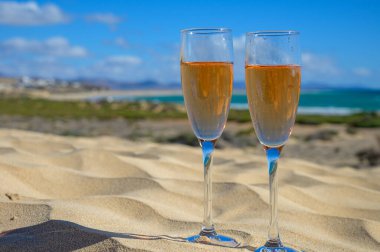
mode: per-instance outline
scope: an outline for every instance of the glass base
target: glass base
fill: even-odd
[[[203,230],[197,235],[192,236],[185,239],[189,242],[206,244],[213,245],[228,247],[236,247],[240,245],[236,240],[230,237],[221,235],[218,235],[214,229],[210,230]]]
[[[288,247],[284,247],[280,239],[276,239],[274,240],[268,240],[265,245],[256,249],[255,252],[297,252],[299,251]]]
[[[298,252],[300,251],[287,247],[267,247],[263,246],[258,248],[254,251],[257,252]]]

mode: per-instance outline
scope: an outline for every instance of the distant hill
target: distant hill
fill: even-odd
[[[180,83],[162,83],[152,80],[147,80],[139,82],[129,82],[119,81],[104,79],[78,79],[76,80],[82,83],[86,83],[100,86],[115,90],[134,90],[163,89],[177,89],[181,88]]]
[[[169,83],[164,83],[158,82],[154,80],[149,80],[138,82],[127,82],[102,79],[79,79],[80,82],[85,83],[107,87],[110,89],[119,90],[140,90],[155,89],[159,90],[164,89],[181,89],[181,84],[173,82]],[[313,82],[302,83],[302,90],[325,90],[348,89],[361,89],[359,90],[368,89],[380,89],[378,88],[372,88],[364,86],[359,84],[339,85],[332,85],[323,83]],[[235,81],[234,84],[234,89],[237,90],[245,89],[245,81]]]
[[[103,89],[122,90],[150,90],[154,89],[159,90],[173,90],[182,88],[180,82],[171,82],[167,83],[159,82],[154,80],[136,81],[132,82],[124,81],[118,81],[109,79],[91,78],[77,78],[66,81],[77,82],[86,85],[93,86],[97,86]],[[380,85],[377,87],[371,87],[356,83],[346,84],[342,85],[336,84],[333,85],[324,83],[316,82],[305,82],[301,84],[302,90],[364,90],[380,90]],[[245,81],[234,81],[234,90],[245,90]],[[0,72],[0,78],[9,77],[9,75],[5,75]],[[10,77],[13,78],[21,78],[19,77]],[[37,77],[30,77],[33,78],[39,78]]]
[[[304,90],[380,90],[380,86],[378,87],[371,87],[360,84],[358,84],[354,83],[341,85],[337,84],[333,85],[324,83],[310,82],[305,82],[307,83],[302,83],[301,88]]]

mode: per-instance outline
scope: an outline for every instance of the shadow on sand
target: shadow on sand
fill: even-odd
[[[157,236],[127,233],[110,232],[86,227],[72,222],[60,220],[48,220],[50,221],[31,226],[7,231],[0,233],[0,251],[71,251],[92,246],[93,245],[101,242],[101,251],[123,251],[129,249],[112,238],[138,239],[143,240],[167,240],[177,242],[187,242],[186,238],[163,235],[157,235]],[[245,248],[253,252],[255,248],[248,246],[240,246],[237,248]]]
[[[164,235],[154,236],[135,234],[111,232],[94,229],[79,225],[72,222],[60,220],[49,220],[49,221],[39,224],[27,227],[7,231],[0,234],[0,251],[71,251],[87,247],[97,243],[102,242],[102,250],[122,248],[125,247],[117,241],[109,238],[122,238],[148,240],[156,240],[163,239],[180,242],[186,242],[185,238],[177,237],[173,237]]]

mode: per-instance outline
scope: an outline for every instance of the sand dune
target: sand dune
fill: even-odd
[[[269,214],[266,166],[264,157],[252,155],[249,150],[237,149],[217,150],[214,163],[214,216],[217,229],[220,233],[230,235],[242,243],[238,249],[186,243],[183,238],[199,232],[203,211],[203,174],[201,166],[201,153],[199,149],[184,146],[131,142],[115,138],[73,138],[10,130],[0,130],[0,214],[1,226],[0,251],[69,251],[78,249],[88,251],[251,251],[263,244],[266,238]],[[280,203],[280,229],[284,243],[306,251],[380,251],[380,168],[357,170],[349,167],[331,168],[295,159],[284,158],[279,165]]]

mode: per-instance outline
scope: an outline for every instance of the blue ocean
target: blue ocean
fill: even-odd
[[[303,114],[339,114],[341,115],[362,112],[380,112],[380,90],[359,89],[345,90],[333,89],[335,90],[308,90],[301,93],[298,113]],[[169,96],[149,96],[127,97],[113,97],[114,99],[119,100],[147,101],[161,103],[161,102],[170,103],[176,103],[183,104],[184,102],[182,95],[173,95]],[[239,109],[246,109],[248,108],[246,95],[243,92],[239,92],[233,95],[231,105],[232,108]]]

